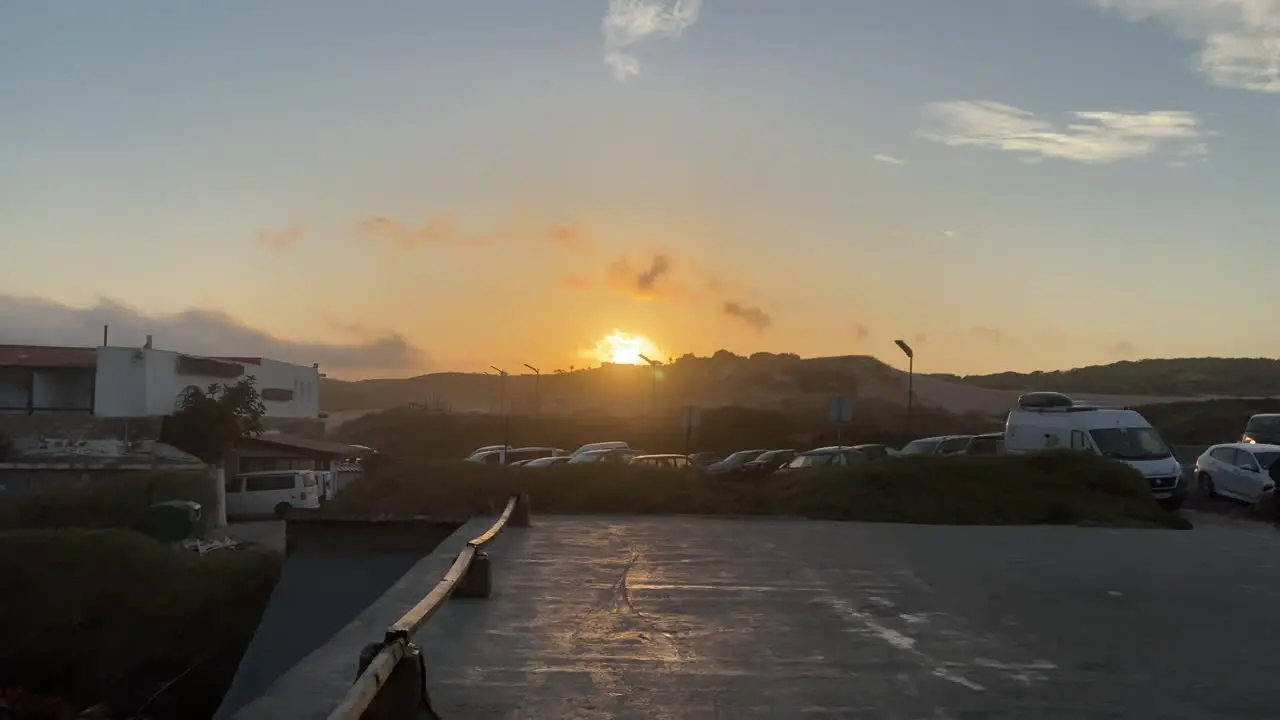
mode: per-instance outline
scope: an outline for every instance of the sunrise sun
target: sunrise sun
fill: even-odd
[[[599,339],[587,354],[594,360],[605,363],[644,365],[645,361],[642,356],[661,362],[666,359],[654,343],[642,336],[625,333],[615,329],[612,333]]]

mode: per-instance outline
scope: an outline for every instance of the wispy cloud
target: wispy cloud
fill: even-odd
[[[91,307],[72,306],[41,298],[0,295],[0,343],[94,346],[100,342],[103,325],[110,325],[110,342],[115,345],[141,345],[148,334],[154,335],[156,347],[206,356],[261,356],[302,364],[318,363],[333,368],[349,370],[386,371],[422,368],[426,362],[422,352],[399,334],[389,332],[375,333],[360,325],[333,323],[335,330],[352,339],[303,341],[281,338],[250,326],[220,311],[205,309],[191,309],[169,314],[148,314],[121,303],[104,298]]]
[[[1280,3],[1276,0],[1090,0],[1094,6],[1116,13],[1130,21],[1159,21],[1169,26],[1175,33],[1199,43],[1201,48],[1192,61],[1192,67],[1217,86],[1269,93],[1280,93]]]
[[[425,224],[415,226],[382,216],[367,218],[356,227],[357,239],[407,252],[421,247],[442,245],[465,246],[481,246],[495,243],[536,242],[551,244],[562,249],[585,252],[594,250],[594,239],[578,224],[538,227],[526,217],[521,216],[491,232],[479,233],[467,230],[457,215],[442,213],[429,218]]]
[[[722,307],[722,312],[726,315],[741,321],[757,332],[761,332],[767,329],[772,323],[772,317],[758,306],[747,306],[735,301],[726,301]]]
[[[304,241],[306,233],[305,228],[299,224],[280,230],[263,230],[258,233],[257,240],[258,244],[281,254],[287,254],[296,248]]]
[[[613,70],[618,80],[623,81],[640,73],[640,60],[630,51],[634,45],[653,38],[677,38],[698,19],[701,0],[675,0],[671,3],[664,0],[610,0],[608,12],[602,23],[605,37],[605,61]]]
[[[929,104],[924,108],[923,123],[919,135],[928,140],[951,146],[972,146],[1018,153],[1035,158],[1054,158],[1090,164],[1102,164],[1138,158],[1158,153],[1167,153],[1184,158],[1202,157],[1207,152],[1204,140],[1208,135],[1192,112],[1167,110],[1147,112],[1081,111],[1069,113],[1072,122],[1059,126],[1026,110],[993,101],[958,101]]]
[[[904,159],[885,154],[877,154],[872,156],[874,160],[882,163],[899,166],[904,165],[908,162]]]
[[[946,237],[951,238],[955,236],[955,231],[948,229],[943,229],[942,234]]]

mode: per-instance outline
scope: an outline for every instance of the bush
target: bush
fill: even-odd
[[[153,503],[170,500],[192,500],[202,504],[202,531],[207,529],[213,521],[216,501],[214,481],[206,471],[162,473],[134,472],[94,473],[88,480],[79,481],[0,500],[0,529],[79,528],[131,528],[140,520],[145,510]]]
[[[69,700],[80,707],[105,701],[119,717],[130,717],[167,682],[187,672],[140,714],[153,718],[210,717],[224,693],[253,634],[279,574],[281,560],[278,554],[247,548],[200,554],[166,547],[140,534],[118,530],[44,530],[0,532],[0,623],[0,684]]]
[[[726,515],[763,514],[827,519],[936,524],[1090,524],[1139,527],[1189,527],[1187,522],[1160,509],[1143,478],[1127,465],[1092,455],[1059,451],[1025,456],[908,457],[884,461],[854,470],[743,477],[664,472],[627,467],[563,466],[541,469],[508,468],[461,463],[414,464],[381,459],[368,467],[366,477],[346,489],[325,512],[447,515],[495,511],[512,493],[528,492],[535,512],[578,514],[635,514],[658,513]]]

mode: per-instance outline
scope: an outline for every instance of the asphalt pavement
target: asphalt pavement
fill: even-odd
[[[1210,522],[1195,531],[954,527],[670,518],[540,518],[532,530],[513,530],[493,546],[495,596],[488,601],[452,600],[419,637],[428,657],[428,678],[437,711],[445,718],[861,718],[989,720],[1000,718],[1280,718],[1275,608],[1280,607],[1280,534]]]

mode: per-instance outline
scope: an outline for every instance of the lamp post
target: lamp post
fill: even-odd
[[[913,368],[914,352],[910,345],[902,340],[895,340],[894,342],[907,357],[909,362],[908,371],[907,421],[908,431],[912,428],[913,412]]]
[[[655,417],[657,413],[656,404],[656,391],[657,373],[658,367],[661,363],[651,359],[640,353],[639,358],[650,365],[652,377],[651,402],[651,412]]]
[[[534,399],[535,411],[535,415],[540,417],[540,393],[539,389],[540,379],[540,370],[532,365],[525,363],[523,366],[535,372],[535,395]]]
[[[503,421],[502,442],[503,447],[502,454],[502,464],[505,465],[507,460],[507,451],[509,448],[509,417],[506,404],[506,381],[508,374],[505,370],[500,369],[495,366],[490,367],[500,375],[501,382],[500,391],[500,403]]]

